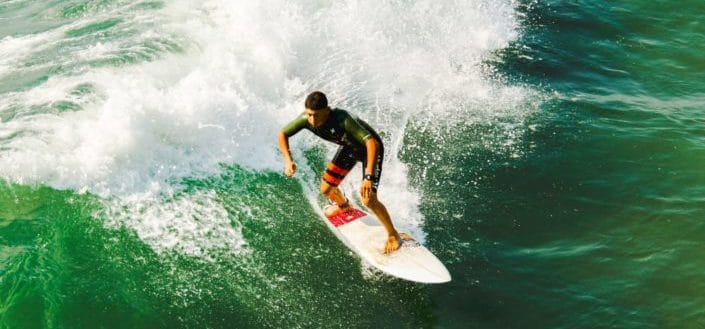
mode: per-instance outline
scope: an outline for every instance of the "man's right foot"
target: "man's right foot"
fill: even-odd
[[[397,250],[401,247],[403,236],[395,232],[395,233],[388,236],[388,239],[385,245],[384,250],[384,254],[388,254]]]

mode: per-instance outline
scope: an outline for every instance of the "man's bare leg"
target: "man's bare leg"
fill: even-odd
[[[371,192],[368,198],[363,198],[364,205],[374,213],[388,232],[388,239],[384,249],[384,253],[389,253],[399,249],[401,237],[394,227],[389,214],[385,206],[379,201],[375,192]]]
[[[338,187],[331,187],[331,191],[328,195],[328,198],[332,201],[338,205],[341,205],[347,202],[347,199],[343,194]]]
[[[386,253],[392,252],[399,249],[401,237],[394,227],[389,214],[385,206],[379,201],[375,192],[371,192],[368,198],[362,198],[363,204],[373,212],[384,226],[388,233],[388,239],[383,251]],[[348,201],[339,188],[329,185],[326,181],[321,181],[321,193],[327,196],[332,201],[338,205],[342,205]]]
[[[337,208],[336,211],[344,210],[349,208],[346,197],[343,194],[338,187],[332,186],[323,180],[321,183],[321,193],[325,195],[332,201],[336,204]],[[326,213],[327,217],[332,214]]]

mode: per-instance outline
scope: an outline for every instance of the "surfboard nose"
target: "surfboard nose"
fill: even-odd
[[[384,269],[383,271],[394,276],[410,281],[429,284],[438,284],[450,282],[452,278],[449,272],[443,264],[437,258],[432,256],[434,258],[426,258],[419,262],[414,262],[416,266],[410,267],[389,267]]]

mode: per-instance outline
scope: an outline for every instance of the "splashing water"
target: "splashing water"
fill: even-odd
[[[196,256],[214,248],[240,250],[247,245],[239,229],[232,226],[215,193],[182,193],[181,179],[216,176],[224,163],[233,163],[257,172],[280,171],[281,164],[274,140],[277,130],[301,110],[304,96],[313,89],[327,92],[332,105],[352,111],[383,133],[387,153],[380,192],[399,227],[423,238],[423,217],[419,214],[420,192],[408,184],[407,165],[399,159],[408,124],[437,128],[479,121],[484,123],[499,117],[515,124],[505,130],[512,136],[528,111],[523,108],[534,93],[526,88],[502,85],[482,62],[518,37],[518,25],[513,1],[438,2],[434,1],[353,1],[327,4],[275,0],[252,3],[221,1],[177,1],[151,6],[121,1],[86,9],[91,15],[75,14],[73,6],[55,14],[53,24],[34,34],[4,37],[0,42],[0,75],[4,77],[28,77],[1,85],[0,174],[6,180],[22,184],[41,184],[93,194],[104,200],[109,224],[129,227],[157,250],[174,250]],[[307,199],[317,209],[317,175],[313,164],[302,168]],[[302,151],[322,143],[303,133],[293,139],[294,156],[301,163],[306,163]],[[342,186],[353,195],[360,177],[356,169]]]

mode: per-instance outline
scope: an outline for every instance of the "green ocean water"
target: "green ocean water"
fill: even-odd
[[[5,1],[0,8],[0,328],[705,328],[705,276],[701,269],[705,187],[704,55],[705,8],[701,2],[595,1],[483,1],[464,3],[449,1],[354,1],[337,4],[273,1],[250,4],[213,1],[202,4],[186,1]],[[353,109],[382,132],[387,152],[380,197],[389,202],[396,225],[417,235],[446,265],[454,280],[444,285],[423,285],[390,278],[364,266],[324,225],[316,208],[318,176],[333,149],[302,134],[292,145],[300,171],[298,179],[287,179],[280,173],[273,132],[296,113],[307,91],[321,88],[343,107]],[[352,175],[345,187],[353,197],[357,186]]]

